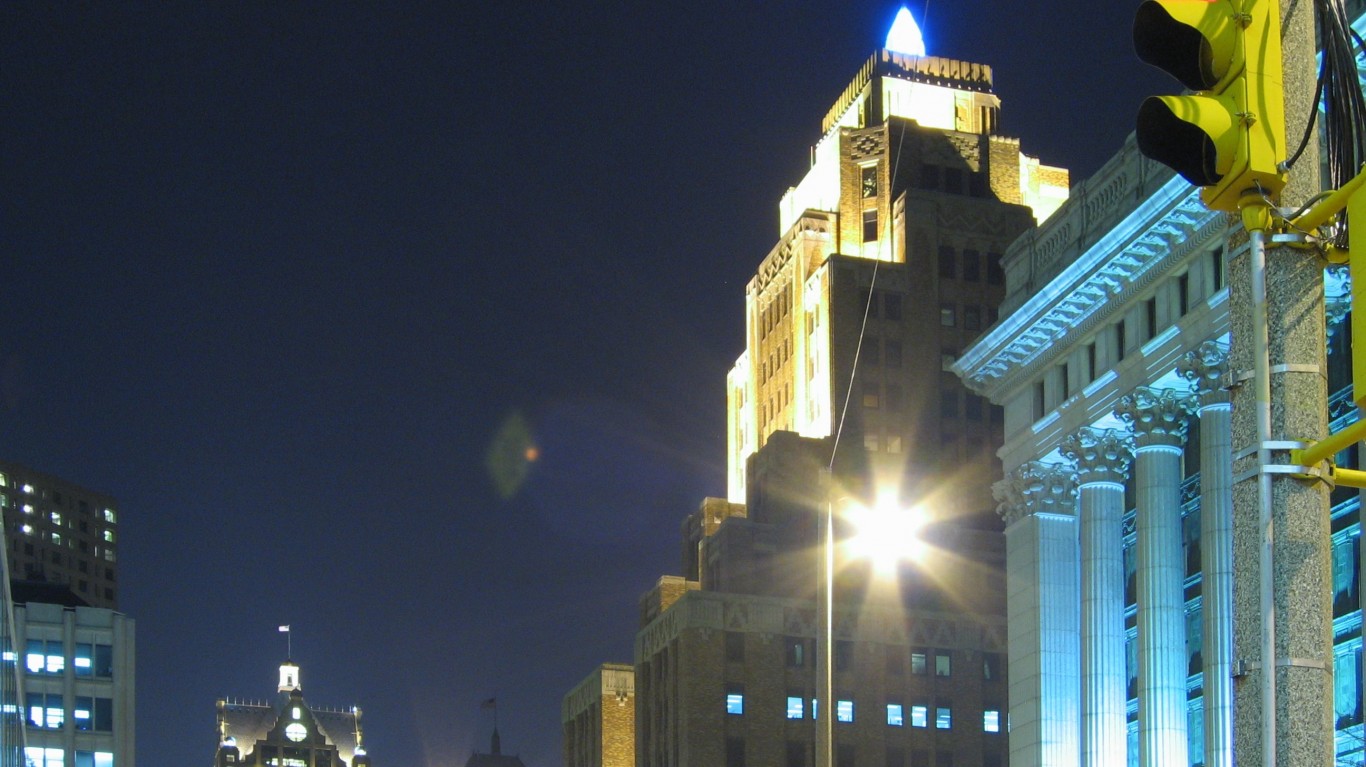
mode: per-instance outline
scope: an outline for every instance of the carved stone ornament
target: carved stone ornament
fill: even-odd
[[[1115,408],[1115,415],[1127,424],[1134,434],[1137,448],[1156,446],[1182,447],[1187,435],[1188,418],[1192,411],[1193,399],[1189,394],[1170,389],[1159,389],[1147,387],[1137,387],[1133,393],[1122,398]]]
[[[1229,402],[1229,396],[1224,383],[1228,368],[1229,347],[1214,341],[1206,341],[1197,349],[1189,352],[1177,363],[1177,372],[1191,383],[1192,391],[1199,396],[1202,405],[1208,405]]]
[[[1076,477],[1070,468],[1053,464],[1031,461],[1020,465],[1006,477],[993,485],[993,495],[999,503],[998,512],[1008,526],[1018,520],[1033,514],[1044,513],[1075,515]]]
[[[1062,453],[1076,464],[1077,484],[1082,485],[1101,482],[1123,483],[1128,476],[1133,454],[1134,440],[1132,436],[1114,429],[1098,429],[1086,427],[1064,439],[1060,447]]]

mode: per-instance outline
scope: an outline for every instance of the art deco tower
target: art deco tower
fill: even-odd
[[[1005,284],[999,257],[1008,244],[1057,208],[1067,196],[1068,173],[1021,154],[1019,141],[997,134],[1000,100],[993,92],[989,66],[926,55],[909,12],[902,11],[885,47],[872,55],[828,112],[806,176],[783,196],[779,206],[780,240],[760,265],[746,292],[746,347],[728,376],[728,501],[746,503],[746,462],[778,430],[809,437],[839,436],[841,446],[865,447],[871,470],[901,475],[922,494],[933,492],[938,514],[952,516],[978,514],[993,508],[987,477],[1000,474],[993,454],[1001,439],[1001,418],[983,399],[967,392],[949,370],[960,351],[995,320]]]

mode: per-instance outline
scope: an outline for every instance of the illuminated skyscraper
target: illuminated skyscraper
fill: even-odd
[[[1006,285],[999,254],[1066,200],[1068,173],[1021,154],[1020,142],[997,133],[1000,104],[986,65],[926,55],[912,18],[903,10],[887,46],[870,56],[826,114],[808,172],[779,202],[780,236],[746,289],[746,346],[727,378],[727,498],[708,498],[683,526],[683,577],[666,576],[642,599],[634,662],[636,764],[646,767],[806,767],[814,762],[817,717],[832,716],[837,767],[934,764],[997,767],[1005,764],[1005,552],[988,480],[1000,472],[993,453],[1000,445],[1002,414],[964,388],[950,370],[960,351],[993,322]],[[927,536],[936,553],[899,573],[900,591],[882,589],[858,566],[842,572],[835,585],[834,701],[817,700],[815,605],[818,519],[829,495],[820,471],[832,462],[836,481],[856,495],[870,485],[898,485],[904,500],[926,504],[936,523]],[[581,731],[594,732],[593,722],[576,722]]]

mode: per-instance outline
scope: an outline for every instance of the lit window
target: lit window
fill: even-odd
[[[956,308],[954,304],[950,303],[942,303],[940,309],[940,316],[941,326],[948,327],[955,327],[956,323]]]
[[[786,718],[790,720],[799,720],[803,719],[805,714],[804,707],[804,698],[799,695],[795,696],[789,695],[786,699],[787,703],[786,708]]]
[[[999,710],[989,710],[984,710],[983,725],[984,732],[992,733],[996,733],[1000,732],[1000,714]]]
[[[34,490],[33,486],[29,484],[24,484],[21,489],[26,494],[33,494]]]
[[[22,532],[27,535],[32,535],[33,531],[33,526],[26,524],[21,527]]]
[[[927,674],[927,656],[925,652],[921,651],[915,651],[911,653],[911,666],[913,674],[922,675]]]
[[[24,504],[22,507],[22,511],[26,514],[32,514],[34,510],[32,504]]]
[[[54,545],[60,546],[62,541],[62,536],[58,533],[51,533],[51,540]]]
[[[64,761],[64,751],[58,748],[26,747],[24,751],[27,764],[33,767],[63,767]],[[112,760],[108,763],[112,766]]]
[[[951,716],[951,708],[944,706],[939,706],[936,710],[936,721],[935,725],[936,729],[951,729],[952,725]]]
[[[854,703],[850,700],[837,700],[836,711],[836,717],[837,721],[845,723],[850,723],[854,721]]]
[[[743,715],[744,711],[744,697],[742,688],[736,685],[730,685],[725,697],[726,713],[730,715]]]
[[[297,720],[301,718],[301,712],[299,707],[293,707],[291,713],[293,719]]]
[[[103,540],[106,542],[113,543],[115,540],[115,535],[113,530],[107,529],[103,531]]]
[[[55,525],[62,525],[62,517],[60,513],[56,512],[51,512],[50,516],[51,522]]]
[[[904,717],[903,706],[899,703],[887,703],[887,724],[890,726],[904,726]]]
[[[103,558],[111,562],[115,561],[115,554],[114,550],[110,549],[105,549],[103,552]]]
[[[937,651],[935,655],[935,675],[941,677],[946,677],[951,676],[951,654],[947,651]]]
[[[92,715],[93,707],[93,699],[89,697],[77,697],[73,711],[73,718],[75,721],[76,729],[80,731],[89,731],[93,729],[93,719]]]
[[[106,508],[103,515],[106,522],[112,523],[116,523],[116,515],[114,510]]]
[[[0,660],[3,660],[5,662],[13,662],[17,661],[17,655],[14,651],[10,650],[6,650],[0,656]]]
[[[911,727],[924,728],[928,726],[928,721],[927,706],[921,705],[913,705],[911,708]]]
[[[901,453],[903,449],[901,436],[894,435],[888,437],[887,448],[887,452],[895,454]]]

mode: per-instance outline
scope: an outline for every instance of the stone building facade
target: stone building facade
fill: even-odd
[[[1009,593],[1011,764],[1015,767],[1042,765],[1232,765],[1235,665],[1233,638],[1233,446],[1229,389],[1240,378],[1229,360],[1231,302],[1248,279],[1229,265],[1247,262],[1248,240],[1224,214],[1207,211],[1192,186],[1138,153],[1132,139],[1095,176],[1079,184],[1055,217],[1011,246],[1004,258],[1007,294],[999,320],[954,366],[970,388],[1005,408],[1004,478],[994,487],[1006,528]],[[1359,496],[1341,487],[1331,497],[1332,629],[1331,667],[1339,765],[1362,763]],[[1332,431],[1358,418],[1351,396],[1345,277],[1333,268],[1325,272],[1327,351],[1313,368],[1327,383]]]
[[[635,682],[634,669],[631,665],[607,663],[599,667],[565,697],[562,706],[562,723],[565,767],[635,767]]]

